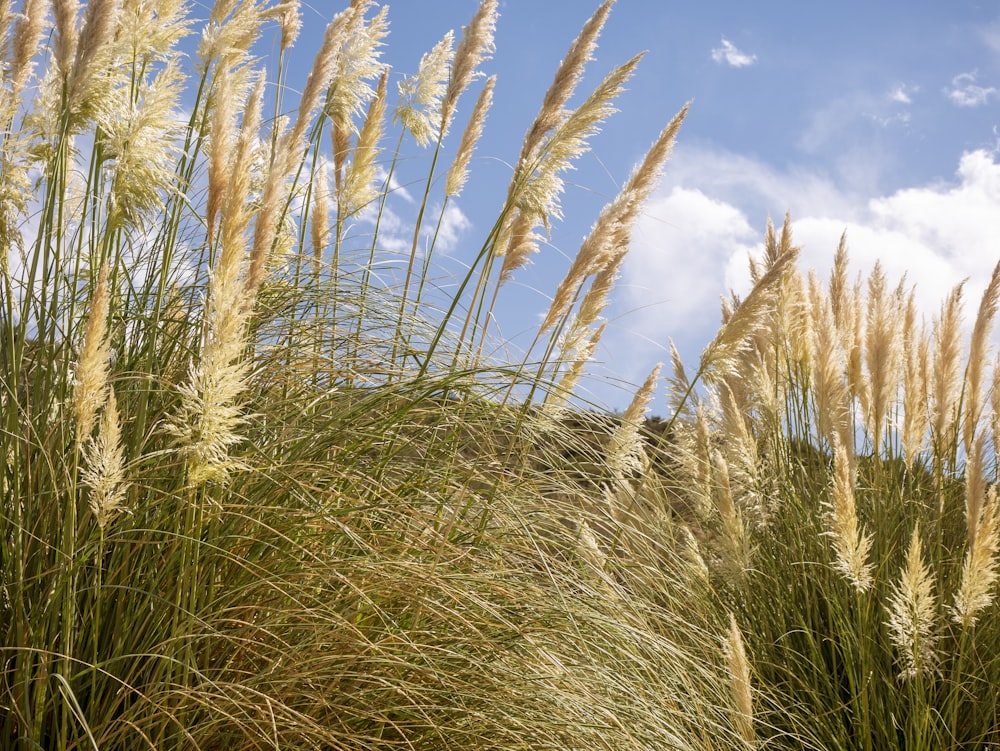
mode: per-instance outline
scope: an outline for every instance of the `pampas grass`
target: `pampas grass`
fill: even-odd
[[[600,266],[566,350],[508,362],[485,357],[487,291],[499,286],[502,229],[515,214],[557,229],[558,173],[587,146],[639,59],[626,61],[572,109],[568,102],[611,7],[607,2],[574,48],[571,80],[543,104],[544,126],[475,262],[444,305],[424,296],[437,269],[431,248],[415,263],[426,211],[477,189],[473,157],[499,77],[482,78],[498,20],[495,0],[481,3],[451,54],[451,38],[431,50],[397,107],[381,52],[392,17],[384,6],[362,0],[333,15],[305,81],[290,81],[303,10],[298,2],[217,2],[208,10],[179,0],[58,2],[49,7],[28,1],[6,44],[2,108],[6,137],[0,172],[2,254],[0,313],[0,748],[118,749],[377,748],[443,749],[706,748],[740,748],[713,616],[685,611],[664,514],[634,490],[652,462],[643,417],[656,389],[654,373],[624,420],[581,417],[572,392],[590,358],[625,247]],[[399,261],[378,218],[393,199],[390,175],[400,161],[428,166],[407,276],[391,280],[379,270]],[[657,170],[639,168],[647,187],[631,189],[627,213],[633,220]],[[435,174],[438,157],[458,147],[444,182]],[[257,56],[272,36],[276,53],[265,70]],[[469,117],[463,134],[448,135],[457,117]],[[679,118],[659,146],[672,144]],[[38,47],[50,22],[52,44]],[[360,216],[377,217],[370,235]]]
[[[459,278],[444,280],[434,250],[450,203],[479,190],[474,160],[501,77],[485,77],[499,19],[495,0],[480,2],[457,41],[446,35],[405,78],[381,60],[392,14],[372,0],[356,0],[331,18],[305,81],[290,81],[303,7],[297,2],[216,2],[209,12],[179,0],[51,3],[26,1],[17,21],[1,1],[5,146],[0,165],[0,724],[0,748],[423,749],[990,748],[1000,743],[997,470],[1000,369],[988,346],[998,299],[995,271],[967,339],[959,285],[933,321],[923,321],[913,291],[878,267],[865,276],[851,272],[846,236],[834,251],[829,281],[798,269],[791,219],[766,229],[747,295],[726,297],[720,327],[691,369],[674,350],[665,395],[655,368],[620,416],[584,403],[577,391],[607,323],[603,318],[644,203],[656,185],[688,108],[673,117],[605,209],[570,264],[527,354],[508,357],[491,321],[509,280],[547,237],[558,243],[565,172],[594,141],[640,57],[612,66],[592,91],[577,92],[613,5],[602,3],[568,50],[517,153],[506,155],[512,179]],[[425,166],[402,253],[391,225],[398,165]],[[270,38],[276,51],[265,70],[258,56]]]

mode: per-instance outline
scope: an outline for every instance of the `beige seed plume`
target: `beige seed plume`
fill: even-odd
[[[64,78],[69,76],[72,66],[72,59],[76,56],[78,37],[76,22],[79,6],[79,0],[53,0],[52,6],[53,12],[53,20],[55,32],[54,59],[57,71]]]
[[[979,434],[966,459],[966,470],[965,493],[967,529],[967,545],[970,550],[975,547],[986,497],[987,482],[986,473],[986,445],[985,434]]]
[[[990,395],[990,427],[993,444],[996,455],[1000,456],[1000,353],[998,353],[994,359]]]
[[[565,364],[569,365],[554,388],[547,392],[542,407],[543,417],[550,421],[560,420],[565,413],[568,401],[582,377],[584,369],[596,350],[597,345],[606,327],[605,323],[593,330],[584,325],[577,324],[573,326],[564,341],[560,359]]]
[[[281,38],[279,50],[283,53],[293,46],[301,30],[302,24],[302,19],[300,7],[300,0],[284,0],[267,11],[266,15],[277,20],[281,30]]]
[[[629,248],[625,246],[618,250],[617,254],[609,258],[606,266],[598,272],[590,288],[582,301],[577,315],[579,320],[589,324],[597,320],[608,305],[610,292],[617,278],[622,264]]]
[[[89,505],[100,529],[104,528],[121,509],[128,487],[125,483],[125,461],[121,438],[120,417],[113,388],[109,389],[107,401],[104,406],[97,436],[89,440],[84,453],[84,463],[81,478],[83,483],[90,488]]]
[[[235,126],[235,97],[232,87],[232,80],[228,70],[224,67],[216,77],[216,87],[213,108],[210,121],[211,147],[208,160],[208,191],[206,203],[206,218],[208,243],[211,247],[214,242],[216,223],[224,194],[227,189],[230,177],[229,168],[236,139]]]
[[[482,133],[486,116],[492,104],[493,93],[496,81],[496,76],[491,76],[486,82],[478,98],[472,114],[462,136],[458,150],[446,177],[445,188],[445,196],[455,197],[460,194],[467,180],[469,164],[473,153]]]
[[[311,238],[313,253],[314,272],[318,274],[323,255],[329,239],[331,202],[330,163],[323,159],[317,168],[315,177],[312,182],[312,206],[310,212],[311,228]]]
[[[93,429],[98,411],[107,399],[108,372],[110,359],[110,347],[107,337],[107,330],[110,305],[110,298],[107,265],[101,268],[91,304],[74,380],[73,399],[76,444],[78,449],[90,435]]]
[[[893,585],[886,608],[888,616],[887,625],[892,643],[899,653],[904,667],[900,674],[900,679],[911,679],[921,674],[933,671],[939,659],[935,651],[937,636],[937,603],[934,591],[934,581],[923,560],[919,525],[915,525],[905,563],[898,583]]]
[[[399,100],[394,116],[414,137],[419,146],[425,146],[442,135],[441,120],[441,103],[449,82],[449,72],[454,52],[453,48],[454,36],[450,30],[429,52],[423,55],[416,74],[402,79],[398,84]]]
[[[973,627],[982,611],[991,605],[995,597],[997,580],[1000,576],[1000,561],[997,556],[1000,551],[1000,516],[996,488],[992,486],[987,493],[987,498],[980,515],[963,563],[961,582],[952,610],[953,620],[964,628]]]
[[[792,246],[781,254],[753,287],[747,296],[734,311],[713,340],[703,352],[700,360],[699,373],[709,383],[734,369],[740,354],[748,345],[751,338],[765,321],[765,317],[773,308],[775,297],[785,274],[790,271],[798,255],[798,248]]]
[[[641,162],[632,172],[624,187],[613,201],[605,206],[581,247],[571,267],[557,289],[553,302],[540,328],[543,333],[568,311],[586,277],[597,272],[608,263],[609,256],[630,245],[632,229],[646,200],[662,175],[662,170],[673,148],[680,126],[687,114],[690,105],[686,104],[661,132]]]
[[[640,473],[644,471],[645,453],[640,430],[657,386],[662,365],[658,363],[635,394],[629,405],[623,413],[611,436],[607,451],[607,464],[617,478],[624,478],[634,473]]]
[[[855,470],[847,450],[837,441],[834,450],[834,483],[829,510],[829,532],[835,555],[834,567],[851,582],[858,593],[862,594],[870,588],[872,581],[872,564],[868,561],[873,537],[865,533],[858,520],[855,496]]]
[[[723,540],[725,545],[725,563],[732,573],[740,574],[750,567],[750,551],[744,519],[739,509],[736,505],[730,481],[728,462],[719,450],[713,449],[711,453],[715,485],[717,506],[722,523]]]
[[[96,74],[96,62],[99,54],[112,39],[120,10],[120,0],[89,0],[86,6],[83,23],[76,49],[76,53],[69,84],[69,106],[71,111],[75,111],[87,97]]]
[[[875,266],[868,279],[868,292],[864,355],[868,374],[869,410],[865,416],[867,428],[873,442],[873,452],[877,457],[880,453],[889,407],[894,404],[899,381],[900,329],[898,313],[901,301],[887,290],[887,281],[879,261]]]
[[[903,422],[901,440],[906,465],[912,467],[918,454],[925,448],[925,438],[927,430],[928,402],[927,383],[929,356],[929,344],[924,324],[918,328],[915,294],[912,289],[906,301],[903,326],[903,350],[904,366],[903,389]]]
[[[846,232],[841,236],[836,253],[834,264],[829,284],[829,294],[831,309],[834,317],[834,321],[840,331],[845,332],[849,327],[845,325],[845,316],[849,314],[854,302],[850,301],[847,274],[849,261]]]
[[[22,15],[17,24],[14,36],[11,62],[12,98],[16,99],[26,83],[31,71],[31,61],[38,51],[41,37],[46,25],[47,3],[43,0],[25,0],[22,11]]]
[[[587,63],[592,60],[597,41],[615,0],[606,0],[585,24],[573,42],[566,56],[558,67],[553,81],[546,93],[540,110],[524,139],[519,164],[528,162],[545,137],[545,135],[559,124],[563,116],[563,108],[572,95],[582,76]]]
[[[375,163],[379,150],[378,144],[384,132],[386,105],[386,90],[389,70],[386,66],[378,83],[375,94],[370,103],[368,113],[357,139],[351,164],[345,179],[343,190],[340,196],[340,211],[343,216],[348,216],[367,206],[379,194],[375,185],[376,175]]]
[[[850,437],[850,406],[847,388],[843,375],[845,366],[844,357],[829,298],[824,294],[820,284],[814,275],[809,274],[812,326],[812,379],[819,433],[831,447],[839,439],[841,445],[854,446]]]
[[[973,446],[976,430],[983,410],[983,387],[984,373],[989,353],[989,338],[1000,301],[1000,262],[994,268],[991,279],[984,292],[972,332],[965,378],[963,439],[967,452]]]
[[[450,79],[441,106],[441,134],[447,133],[459,98],[477,74],[476,69],[494,50],[494,36],[497,17],[498,0],[483,0],[469,24],[463,28],[463,35],[456,49]]]
[[[539,224],[549,227],[550,218],[561,218],[560,199],[564,183],[561,174],[570,168],[573,161],[588,150],[588,139],[597,132],[598,125],[615,111],[610,102],[624,89],[624,84],[633,74],[642,55],[635,57],[612,71],[577,109],[567,115],[545,143],[541,145],[530,162],[518,164],[509,191],[509,201],[516,209],[511,224],[526,227],[526,232],[511,233],[501,272],[501,281],[509,279],[514,271],[526,264],[529,258],[537,249],[533,229]],[[501,243],[497,249],[497,255],[504,255],[505,249]]]
[[[751,679],[749,661],[746,654],[743,637],[734,614],[729,612],[730,627],[724,645],[724,655],[729,675],[732,694],[737,711],[735,718],[736,729],[740,737],[752,747],[756,747],[756,738],[753,725],[754,721]]]
[[[240,133],[228,172],[231,177],[220,208],[219,237],[220,251],[211,275],[204,316],[204,332],[199,360],[191,366],[186,382],[179,387],[180,407],[166,427],[176,438],[186,461],[188,485],[197,486],[210,481],[224,482],[233,468],[240,465],[229,456],[230,448],[241,440],[238,430],[244,421],[241,399],[249,366],[244,359],[246,321],[252,310],[253,296],[247,295],[243,277],[246,264],[247,234],[252,212],[248,201],[255,144],[260,126],[264,80],[261,75],[248,100]]]
[[[957,411],[961,384],[960,358],[961,354],[961,302],[964,282],[955,287],[942,306],[940,315],[935,319],[933,328],[934,350],[930,412],[930,418],[936,455],[945,456],[952,448],[957,439],[958,423]]]

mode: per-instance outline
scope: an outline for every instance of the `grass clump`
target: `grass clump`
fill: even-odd
[[[0,555],[0,747],[71,749],[201,748],[717,748],[743,744],[728,711],[727,675],[713,622],[683,611],[684,595],[667,565],[672,549],[629,509],[642,454],[633,425],[615,436],[612,462],[605,451],[616,422],[603,417],[577,419],[563,401],[600,329],[599,316],[640,204],[653,185],[684,113],[676,118],[599,221],[537,343],[542,356],[501,363],[483,357],[498,287],[535,251],[538,229],[559,218],[562,174],[581,155],[639,60],[627,61],[582,98],[574,94],[612,4],[602,5],[571,48],[526,139],[505,200],[475,259],[447,296],[435,291],[433,249],[422,240],[474,177],[473,153],[497,84],[479,71],[492,52],[497,2],[484,1],[458,39],[447,35],[402,82],[397,105],[380,52],[390,24],[386,8],[358,0],[332,18],[305,82],[286,81],[301,20],[298,2],[216,2],[203,20],[199,6],[176,0],[93,0],[87,3],[25,1],[18,10],[0,2],[2,161],[0,165]],[[391,254],[382,222],[398,165],[425,146],[431,150],[411,242],[401,256]],[[269,72],[258,64],[255,46],[268,33],[278,40]],[[469,119],[460,138],[449,136],[467,105]],[[652,382],[628,419],[641,420]],[[395,151],[382,151],[390,129],[399,136]],[[445,143],[460,147],[445,172]],[[388,260],[404,272],[385,275]]]
[[[700,373],[707,387],[699,394],[689,388],[681,367],[673,379],[677,414],[671,428],[676,440],[665,445],[677,468],[673,482],[688,499],[679,517],[691,528],[710,573],[700,601],[718,620],[731,612],[743,636],[753,687],[755,737],[777,748],[991,748],[999,741],[994,685],[1000,677],[996,655],[997,497],[996,369],[990,386],[988,340],[996,310],[1000,270],[989,281],[967,344],[960,326],[961,285],[954,291],[930,326],[920,323],[912,292],[901,283],[893,288],[877,264],[867,279],[849,283],[846,242],[840,243],[829,284],[785,266],[771,288],[771,302],[730,356],[718,365],[726,334],[752,299],[734,302],[720,336],[706,351]],[[763,259],[751,265],[758,286],[794,248],[788,221],[780,235],[769,230]],[[706,577],[698,570],[690,587]]]

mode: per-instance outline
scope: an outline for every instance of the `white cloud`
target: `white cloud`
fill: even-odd
[[[898,84],[888,92],[887,97],[890,102],[907,105],[912,103],[912,94],[916,93],[920,88],[916,86],[908,86],[904,84]]]
[[[687,364],[692,365],[719,325],[719,297],[731,287],[744,294],[748,289],[747,254],[762,249],[763,219],[755,207],[768,202],[778,224],[785,207],[792,207],[794,241],[801,246],[800,268],[814,270],[823,278],[827,277],[840,236],[846,231],[852,271],[866,274],[878,259],[893,283],[906,276],[928,321],[939,309],[941,302],[955,285],[965,280],[966,319],[973,317],[983,290],[1000,255],[1000,164],[997,153],[980,150],[963,153],[953,180],[909,188],[873,197],[848,194],[818,176],[793,171],[781,172],[749,158],[705,150],[701,173],[680,159],[680,175],[651,200],[640,223],[622,275],[621,335],[606,345],[620,373],[633,380],[642,380],[652,361],[665,359],[665,351],[650,352],[649,342],[664,348],[673,338]]]
[[[455,203],[449,203],[446,208],[437,229],[431,226],[426,226],[423,233],[427,240],[428,244],[433,240],[436,250],[446,253],[453,251],[457,247],[462,235],[473,225],[468,218]],[[437,216],[441,209],[437,206],[432,215]],[[433,236],[436,230],[436,237]]]
[[[755,54],[746,54],[740,50],[723,36],[721,42],[721,46],[717,48],[712,49],[711,56],[714,62],[727,64],[732,67],[743,67],[751,65],[755,63],[757,58]]]
[[[995,87],[984,87],[976,84],[977,73],[973,71],[959,74],[952,79],[950,88],[945,88],[944,93],[954,104],[960,107],[977,107],[987,104],[991,98],[995,98],[998,92]]]

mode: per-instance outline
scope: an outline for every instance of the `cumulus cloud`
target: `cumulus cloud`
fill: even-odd
[[[949,87],[945,88],[944,93],[954,104],[960,107],[978,107],[986,104],[999,93],[995,87],[984,87],[976,84],[977,72],[966,72],[958,75],[953,78]]]
[[[711,56],[714,61],[721,64],[726,64],[732,67],[743,67],[751,65],[755,63],[757,59],[756,54],[748,54],[741,51],[727,39],[724,36],[721,41],[721,46],[711,50]]]
[[[665,359],[665,352],[650,348],[649,343],[666,347],[670,338],[676,342],[686,363],[693,363],[719,326],[719,296],[731,288],[742,294],[748,290],[747,255],[762,251],[763,221],[754,207],[768,201],[779,225],[784,208],[792,207],[794,241],[803,248],[799,266],[827,276],[840,236],[846,231],[853,272],[866,274],[878,259],[893,282],[905,277],[908,285],[915,285],[917,299],[928,321],[953,287],[966,279],[967,318],[972,316],[992,270],[1000,256],[1000,164],[997,153],[979,150],[963,154],[952,180],[899,190],[872,198],[848,194],[825,180],[803,173],[777,171],[749,158],[719,153],[704,162],[701,177],[681,162],[682,174],[650,201],[623,270],[623,334],[608,344],[609,356],[631,380],[641,380],[652,361]]]

